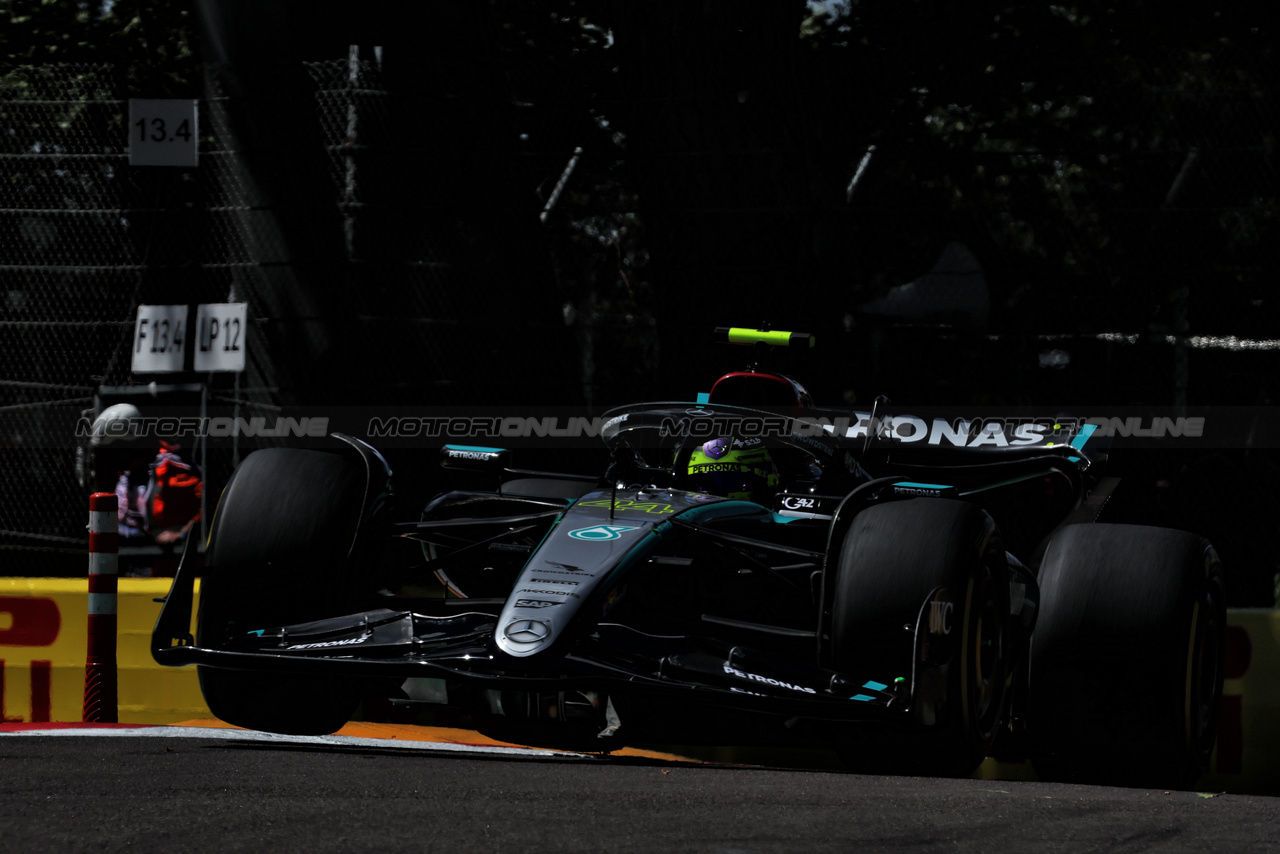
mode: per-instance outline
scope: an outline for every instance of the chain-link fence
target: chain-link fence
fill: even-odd
[[[83,546],[83,488],[77,477],[73,441],[57,434],[50,415],[62,406],[91,407],[98,379],[121,374],[119,362],[128,352],[133,304],[137,303],[149,259],[137,235],[143,195],[127,170],[119,83],[109,65],[25,68],[8,75],[0,99],[0,114],[7,131],[2,141],[3,182],[0,186],[0,277],[6,305],[0,320],[4,362],[0,377],[0,409],[4,422],[0,467],[7,497],[0,512],[0,530],[7,564],[14,561],[13,545],[52,551]]]
[[[865,401],[878,394],[956,403],[980,392],[987,399],[1245,403],[1275,395],[1277,242],[1276,100],[1273,49],[1262,34],[1211,41],[1200,50],[1186,31],[1173,43],[1028,59],[1000,54],[987,43],[961,53],[923,56],[910,20],[888,35],[870,20],[895,4],[859,4],[850,49],[816,59],[797,51],[768,56],[692,50],[671,58],[673,72],[622,66],[630,98],[619,107],[626,126],[650,133],[644,159],[632,159],[654,265],[648,274],[684,297],[680,302],[659,302],[665,362],[677,349],[697,359],[697,328],[717,300],[736,316],[816,329],[840,356],[816,367],[823,390]],[[922,284],[915,297],[871,305],[928,272],[952,241],[966,245],[983,273],[980,311]],[[720,61],[720,75],[698,73]],[[935,292],[932,310],[919,294]]]
[[[0,475],[6,490],[0,505],[0,540],[7,574],[83,573],[84,517],[88,492],[111,487],[114,476],[86,438],[74,436],[75,418],[123,400],[147,412],[207,412],[217,406],[241,416],[275,415],[283,404],[323,400],[312,377],[330,372],[336,385],[354,383],[340,371],[337,336],[357,334],[352,324],[376,325],[375,295],[359,300],[334,300],[334,292],[361,287],[349,275],[359,198],[354,180],[355,116],[367,112],[367,130],[375,129],[380,92],[350,85],[347,60],[315,64],[314,99],[303,108],[325,125],[324,145],[309,154],[334,166],[330,185],[318,174],[312,201],[280,198],[258,151],[230,129],[229,97],[216,94],[202,102],[199,168],[129,167],[127,144],[128,103],[123,80],[109,65],[24,67],[6,74],[0,95],[0,116],[8,132],[1,141],[0,224],[3,359],[0,363]],[[141,304],[196,304],[229,301],[248,302],[247,368],[241,374],[134,375],[131,366],[135,308]],[[204,464],[213,499],[238,457],[266,439],[231,447],[193,447],[184,451]],[[399,316],[442,317],[438,305],[395,308]],[[306,235],[312,223],[327,223],[332,235]],[[279,164],[293,153],[267,147],[265,153]],[[339,74],[338,94],[325,70]],[[426,366],[422,375],[440,375],[439,366]],[[339,237],[317,251],[306,246]]]
[[[896,66],[780,43],[775,54],[741,53],[724,39],[686,48],[627,42],[623,13],[618,38],[565,24],[576,46],[558,66],[480,3],[453,35],[434,34],[430,51],[367,45],[256,64],[206,59],[197,168],[128,166],[126,81],[111,65],[23,67],[0,77],[0,482],[0,551],[10,573],[79,572],[92,460],[66,428],[66,415],[128,397],[146,409],[152,379],[197,387],[204,405],[269,416],[295,405],[529,403],[602,404],[694,394],[738,357],[710,347],[711,326],[767,322],[819,333],[822,355],[800,369],[823,403],[862,402],[879,393],[926,402],[1261,403],[1273,398],[1278,355],[1276,121],[1273,47],[1235,42],[1208,58],[1178,45],[1089,65],[1050,91],[999,65],[975,72],[972,103],[930,94],[946,80],[893,78]],[[130,350],[137,304],[248,303],[248,360],[244,373],[158,377],[131,373]],[[872,312],[945,256],[982,284],[982,316],[930,311]],[[213,495],[248,444],[202,449]],[[425,488],[425,464],[397,462],[408,492]],[[168,404],[193,405],[195,392],[171,392]]]
[[[251,98],[235,70],[210,66],[200,110],[200,162],[197,168],[131,167],[127,161],[128,101],[123,80],[110,65],[12,69],[0,85],[0,118],[11,129],[1,142],[0,239],[5,310],[0,320],[0,478],[7,486],[0,504],[0,541],[8,574],[81,573],[87,493],[112,486],[100,450],[74,434],[78,415],[93,416],[113,402],[132,402],[145,414],[178,412],[276,416],[283,407],[473,403],[504,387],[514,401],[562,402],[575,378],[524,383],[546,367],[537,359],[511,358],[522,347],[552,355],[560,310],[538,287],[552,268],[544,247],[532,255],[498,198],[494,211],[470,211],[461,175],[434,176],[475,132],[436,126],[407,146],[398,129],[415,112],[440,110],[421,82],[418,63],[403,67],[399,100],[393,112],[379,55],[353,47],[347,56],[277,70],[285,85]],[[248,304],[247,365],[240,374],[133,374],[131,360],[136,306],[228,302]],[[211,501],[241,455],[275,439],[260,438],[222,446],[183,449],[204,466]],[[424,464],[409,454],[398,469],[411,497],[428,488],[416,474]],[[495,265],[491,237],[500,232],[525,255]],[[499,174],[490,183],[519,189],[524,182]],[[484,297],[496,287],[511,290],[501,301]],[[498,383],[484,381],[485,372],[502,373]]]

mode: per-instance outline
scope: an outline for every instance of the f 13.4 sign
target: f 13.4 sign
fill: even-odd
[[[165,373],[183,371],[186,351],[188,306],[184,305],[138,305],[132,353],[132,370],[136,373]]]

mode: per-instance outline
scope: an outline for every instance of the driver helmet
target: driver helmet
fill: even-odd
[[[779,486],[780,478],[773,460],[761,438],[742,439],[725,437],[709,441],[693,449],[687,468],[689,490],[730,498],[767,503]]]
[[[106,408],[99,414],[91,426],[90,435],[90,444],[95,447],[106,447],[119,440],[132,438],[131,431],[133,423],[141,414],[137,407],[128,403],[117,403]]]

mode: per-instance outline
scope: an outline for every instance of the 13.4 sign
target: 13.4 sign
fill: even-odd
[[[133,166],[167,166],[194,167],[198,165],[198,101],[190,99],[129,99],[129,163]]]

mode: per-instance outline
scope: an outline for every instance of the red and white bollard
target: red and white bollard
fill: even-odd
[[[88,643],[82,720],[86,722],[117,722],[117,600],[118,578],[118,499],[114,493],[95,493],[90,498],[88,591]]]

